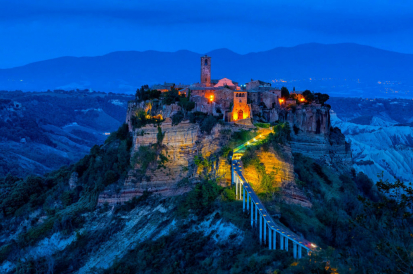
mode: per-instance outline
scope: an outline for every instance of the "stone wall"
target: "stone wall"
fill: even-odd
[[[264,92],[259,92],[260,100],[261,103],[262,101],[265,105],[267,109],[278,108],[279,108],[279,100],[278,102],[279,97],[278,95],[272,92],[266,91],[262,91]]]

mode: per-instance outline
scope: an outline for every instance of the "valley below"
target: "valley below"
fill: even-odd
[[[390,181],[394,181],[398,179],[408,182],[413,182],[413,101],[405,99],[372,99],[350,98],[331,98],[329,102],[332,107],[331,122],[332,126],[340,128],[346,138],[351,144],[353,162],[353,168],[364,173],[370,177],[374,182],[378,181],[378,176],[382,176]]]
[[[30,174],[42,175],[46,173],[77,161],[87,154],[92,147],[103,143],[110,133],[118,129],[125,119],[127,106],[127,101],[131,100],[132,96],[117,94],[112,94],[84,91],[61,91],[35,92],[0,92],[0,176],[12,175],[25,177]]]

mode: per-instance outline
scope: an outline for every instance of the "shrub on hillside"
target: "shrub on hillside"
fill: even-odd
[[[172,126],[177,125],[184,119],[184,113],[180,111],[178,112],[173,115],[172,116]]]
[[[190,210],[194,212],[199,215],[204,215],[210,213],[212,208],[212,204],[221,193],[223,190],[223,188],[217,184],[215,180],[206,179],[195,185],[194,189],[189,192],[186,196],[184,200],[179,204],[178,209],[179,214],[183,215],[187,215]]]
[[[156,162],[157,155],[156,150],[150,146],[140,146],[137,151],[134,155],[132,159],[132,166],[139,164],[142,171],[146,171],[146,170],[151,162],[152,164],[155,160]]]
[[[263,128],[270,128],[270,124],[268,123],[254,123],[255,126]]]
[[[291,140],[291,130],[289,125],[288,122],[283,122],[285,123],[280,123],[275,125],[273,128],[274,133],[271,133],[270,136],[270,140],[273,142],[280,143],[282,144],[287,142]]]
[[[212,116],[209,116],[201,122],[200,126],[201,132],[204,132],[210,135],[213,128],[217,123],[217,119],[216,118]]]

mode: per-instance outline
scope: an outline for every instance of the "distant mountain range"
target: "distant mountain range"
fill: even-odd
[[[297,87],[299,89],[309,88],[313,90],[330,91],[330,94],[354,96],[360,95],[376,97],[378,92],[385,96],[386,91],[394,96],[409,96],[408,90],[413,88],[413,55],[387,51],[371,47],[348,43],[327,45],[313,43],[290,47],[279,47],[271,50],[241,55],[226,49],[220,49],[205,53],[212,57],[212,79],[227,77],[242,84],[256,78],[265,81],[274,81],[275,86]],[[35,91],[59,89],[82,89],[86,88],[108,92],[134,92],[140,85],[168,82],[191,84],[199,81],[201,54],[185,50],[175,52],[139,51],[114,52],[102,56],[90,57],[64,57],[37,62],[18,67],[0,70],[0,90],[12,90]]]

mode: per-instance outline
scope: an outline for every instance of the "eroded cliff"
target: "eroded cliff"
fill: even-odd
[[[289,123],[291,130],[291,148],[293,153],[300,153],[304,155],[320,161],[339,170],[347,170],[352,164],[350,145],[345,141],[345,137],[338,128],[331,128],[329,107],[318,104],[313,104],[307,105],[302,104],[280,110],[280,120]]]
[[[129,108],[127,120],[133,136],[132,159],[136,153],[139,153],[139,148],[157,146],[157,160],[151,162],[143,172],[139,164],[132,163],[133,167],[129,172],[124,184],[120,190],[107,190],[102,193],[99,198],[99,205],[107,202],[110,204],[125,202],[136,196],[142,195],[144,191],[159,193],[166,196],[177,195],[188,190],[188,186],[193,182],[197,181],[199,177],[199,172],[194,162],[195,156],[207,158],[212,162],[208,172],[219,178],[221,185],[226,185],[230,184],[231,178],[230,166],[226,158],[218,156],[218,153],[229,141],[228,135],[234,130],[238,130],[241,126],[233,125],[222,125],[218,123],[214,126],[209,134],[202,131],[198,123],[190,123],[187,119],[176,125],[172,125],[171,119],[167,118],[159,126],[152,124],[139,128],[133,128],[131,121],[131,114],[134,110],[136,105]],[[173,112],[174,104],[163,111],[169,112]],[[159,144],[159,136],[160,132],[163,134],[162,140]]]

